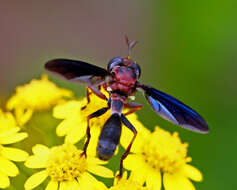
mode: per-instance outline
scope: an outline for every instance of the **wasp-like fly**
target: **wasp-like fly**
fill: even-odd
[[[195,111],[178,100],[167,94],[147,85],[140,83],[138,80],[141,74],[141,70],[139,65],[131,59],[129,54],[131,49],[136,45],[137,41],[129,41],[126,36],[126,43],[128,47],[128,56],[124,57],[116,57],[110,60],[107,67],[107,70],[82,61],[71,60],[67,59],[55,59],[50,61],[45,64],[45,68],[49,71],[58,74],[66,79],[70,81],[76,81],[84,83],[87,86],[86,91],[88,103],[90,102],[90,94],[89,90],[96,95],[107,102],[107,107],[102,108],[91,114],[87,118],[87,139],[84,148],[84,155],[86,155],[86,151],[90,140],[90,131],[89,120],[93,118],[98,117],[105,113],[110,109],[111,115],[109,119],[105,123],[102,129],[97,147],[97,154],[100,159],[107,160],[111,158],[119,142],[121,134],[121,127],[122,123],[132,131],[134,135],[129,145],[120,160],[120,169],[119,176],[122,176],[123,161],[127,156],[136,137],[137,133],[135,128],[126,117],[126,115],[133,113],[142,108],[143,104],[137,104],[128,102],[128,98],[133,99],[137,90],[142,90],[148,102],[157,114],[173,123],[190,130],[201,133],[208,133],[208,126],[204,119]],[[105,95],[99,90],[102,86],[109,94],[108,100]],[[129,108],[130,110],[126,113],[122,115],[122,108]]]

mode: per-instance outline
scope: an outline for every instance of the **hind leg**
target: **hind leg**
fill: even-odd
[[[128,112],[124,114],[125,116],[133,113],[141,109],[143,106],[142,104],[132,103],[126,103],[125,102],[124,107],[129,108],[131,108]]]
[[[126,150],[123,154],[120,160],[120,166],[119,173],[117,177],[120,178],[122,177],[123,162],[126,157],[127,157],[129,153],[133,143],[136,137],[137,133],[136,129],[135,128],[123,114],[121,115],[121,119],[124,125],[130,129],[133,133],[134,135],[131,141]]]
[[[90,132],[90,128],[89,123],[90,119],[101,116],[102,115],[107,112],[107,111],[110,107],[109,106],[107,107],[102,108],[91,114],[87,117],[87,131],[86,129],[87,138],[86,142],[84,146],[82,155],[85,155],[86,157],[86,152],[91,136]]]

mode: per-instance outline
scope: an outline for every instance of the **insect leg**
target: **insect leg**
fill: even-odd
[[[134,135],[131,141],[126,150],[122,156],[120,160],[120,168],[118,176],[119,178],[122,177],[123,161],[128,155],[130,151],[132,145],[136,137],[137,133],[136,129],[135,128],[123,114],[121,114],[121,119],[124,125],[130,129],[134,134]]]
[[[102,99],[107,100],[107,97],[97,88],[90,84],[88,84],[88,88],[96,95]]]
[[[131,108],[131,110],[130,110],[126,113],[123,115],[128,115],[137,111],[141,109],[143,106],[142,104],[130,103],[126,103],[125,102],[124,107],[129,108]]]
[[[91,92],[90,92],[88,87],[86,87],[86,92],[87,104],[81,108],[81,110],[84,110],[86,107],[88,103],[89,105],[90,101],[90,96]]]
[[[98,110],[88,116],[87,117],[87,129],[86,133],[87,135],[87,139],[83,149],[83,153],[82,154],[86,156],[86,151],[91,137],[90,130],[89,122],[90,120],[91,119],[95,117],[98,117],[104,114],[110,107],[110,106],[106,107],[105,107]]]

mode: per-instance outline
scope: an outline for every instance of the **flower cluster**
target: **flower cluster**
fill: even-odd
[[[74,189],[95,189],[100,186],[100,182],[95,179],[90,173],[104,177],[113,178],[113,172],[100,164],[103,164],[103,162],[93,157],[86,157],[82,155],[82,151],[78,149],[75,145],[69,144],[65,144],[49,148],[43,145],[39,144],[32,148],[34,155],[30,156],[25,163],[26,166],[30,168],[42,168],[44,169],[36,173],[29,177],[25,184],[25,189],[32,189],[40,184],[48,177],[50,177],[50,180],[46,188],[47,189],[57,190],[59,186],[61,190]]]
[[[27,133],[23,132],[19,132],[20,130],[12,114],[7,112],[8,113],[4,113],[0,108],[0,188],[5,188],[9,186],[10,184],[9,176],[12,177],[19,175],[19,171],[18,167],[11,161],[20,162],[24,161],[28,158],[28,153],[20,149],[11,147],[9,145],[23,140],[27,137]]]
[[[30,83],[16,88],[16,93],[8,100],[7,105],[7,109],[12,110],[14,111],[16,118],[17,122],[21,125],[25,124],[31,117],[34,110],[41,110],[48,109],[52,106],[55,105],[61,101],[63,97],[72,97],[72,92],[68,90],[64,89],[58,88],[53,82],[49,81],[47,75],[43,75],[41,79],[39,80],[34,79]]]
[[[18,87],[15,94],[7,101],[6,108],[14,113],[0,111],[0,188],[6,188],[10,185],[9,176],[13,177],[22,172],[18,168],[12,161],[16,162],[25,161],[24,166],[28,169],[25,175],[24,189],[29,190],[40,186],[48,190],[65,190],[69,189],[78,190],[88,189],[103,190],[133,189],[134,190],[159,190],[163,188],[166,190],[194,190],[195,188],[191,181],[202,181],[202,175],[200,171],[190,164],[192,158],[187,155],[188,143],[182,143],[177,132],[171,133],[158,127],[152,132],[145,127],[139,120],[137,115],[133,113],[127,116],[128,120],[136,127],[137,135],[132,147],[131,152],[124,161],[124,172],[122,178],[118,178],[114,173],[119,166],[119,162],[117,162],[116,169],[112,168],[108,162],[100,160],[96,157],[96,148],[100,132],[105,122],[110,116],[109,110],[101,116],[90,120],[91,139],[88,146],[86,156],[83,152],[83,145],[86,139],[87,120],[87,116],[99,109],[107,106],[107,102],[101,99],[91,92],[89,104],[86,97],[80,99],[74,98],[72,92],[66,89],[59,88],[44,75],[40,80],[33,80],[28,84]],[[45,141],[40,141],[32,147],[32,155],[29,156],[27,152],[17,148],[11,147],[9,145],[23,140],[29,135],[25,132],[19,132],[27,127],[27,131],[31,131],[30,126],[24,126],[31,118],[34,111],[41,110],[49,110],[52,109],[52,117],[58,120],[58,124],[54,125],[56,133],[59,139],[63,138],[63,142],[52,144],[41,144]],[[123,148],[126,149],[134,134],[126,127],[122,125],[122,133],[120,141]],[[115,178],[112,185],[104,184],[102,178]],[[102,89],[102,92],[108,97],[108,92]],[[116,149],[116,153],[124,151]]]
[[[158,127],[156,127],[154,132],[147,135],[137,137],[137,140],[140,141],[140,146],[137,146],[135,150],[132,150],[134,154],[130,154],[125,161],[125,168],[131,171],[131,175],[136,179],[141,182],[146,182],[147,186],[152,189],[160,189],[162,185],[161,174],[163,174],[163,184],[166,190],[179,189],[194,189],[193,185],[188,178],[189,178],[195,181],[202,181],[202,175],[197,169],[187,163],[191,162],[191,157],[187,157],[187,143],[182,143],[178,135],[176,132],[172,134]],[[124,141],[122,144],[126,144]]]

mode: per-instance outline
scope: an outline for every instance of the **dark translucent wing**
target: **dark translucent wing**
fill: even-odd
[[[201,133],[206,133],[209,131],[208,126],[204,119],[196,112],[189,107],[184,104],[180,101],[171,96],[151,87],[143,85],[142,87],[145,92],[145,94],[146,98],[156,113],[157,113],[162,117],[178,125],[187,129],[195,131]]]
[[[49,71],[58,74],[68,80],[79,81],[89,82],[92,77],[96,76],[101,77],[103,78],[109,74],[105,69],[98,67],[82,61],[79,61],[67,59],[56,59],[48,61],[45,65],[45,68]]]

